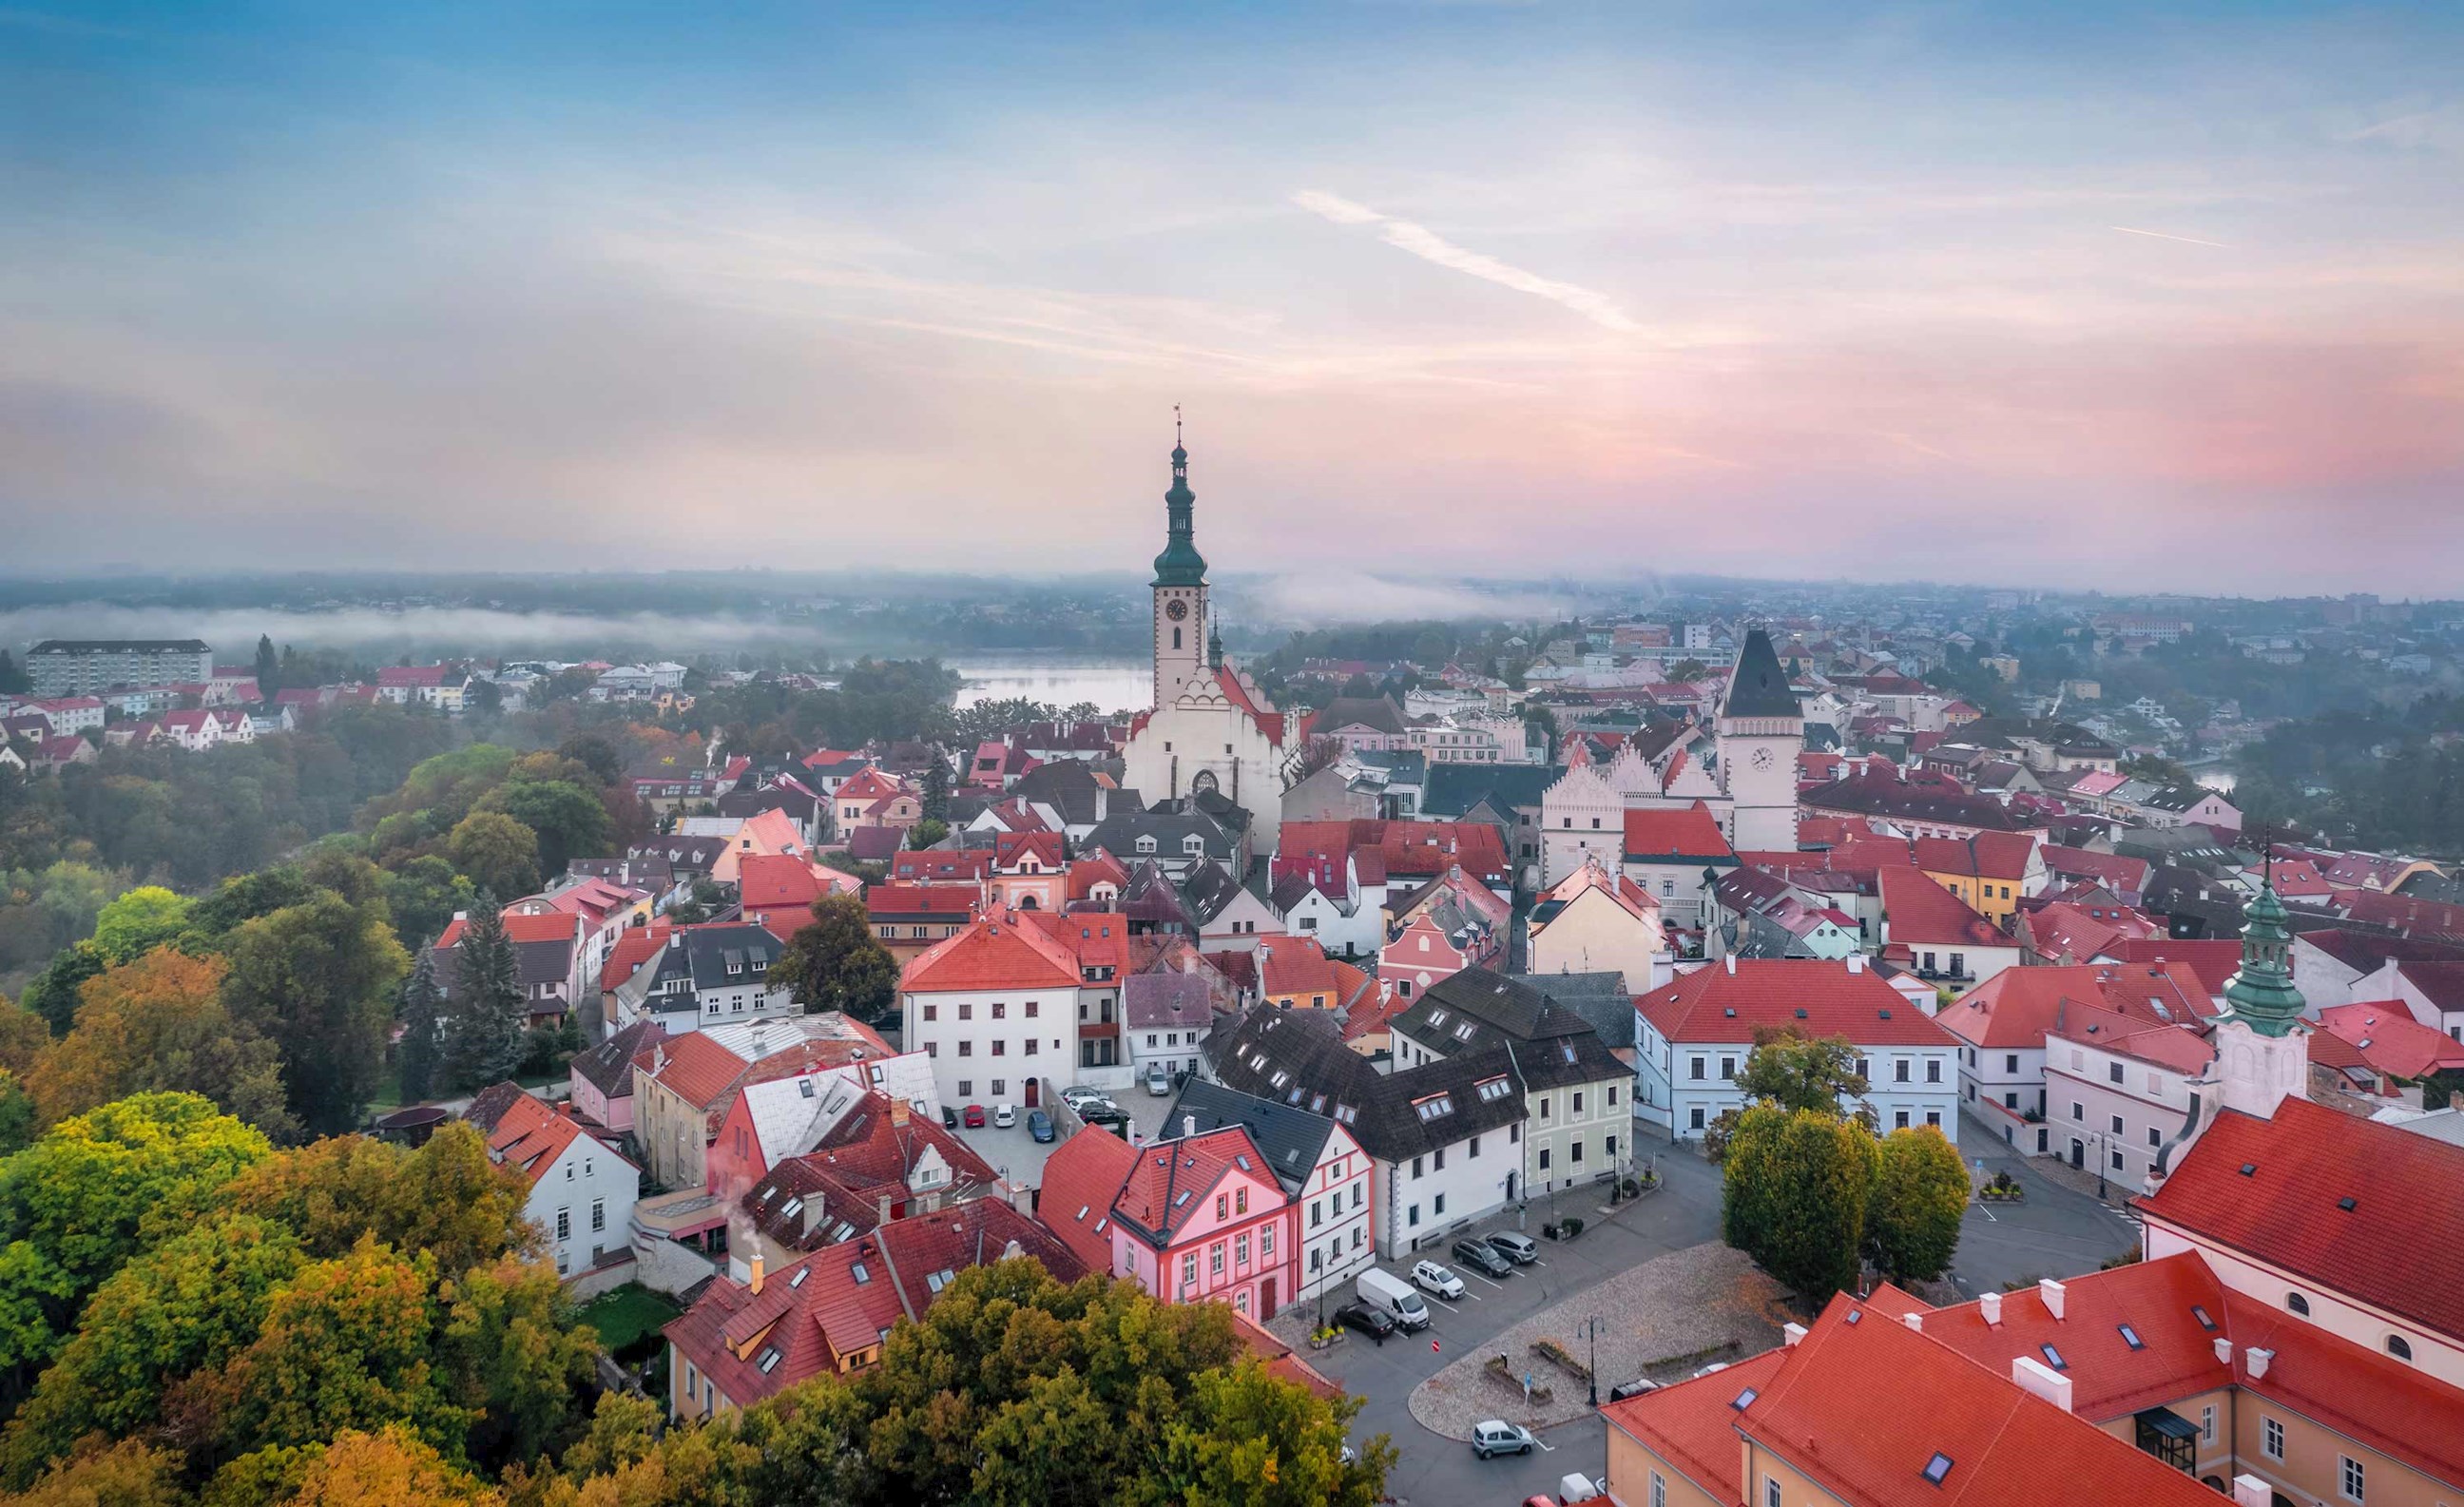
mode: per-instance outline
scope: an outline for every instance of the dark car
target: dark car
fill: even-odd
[[[1051,1117],[1041,1108],[1028,1112],[1027,1125],[1034,1142],[1052,1142],[1055,1139],[1055,1130]]]
[[[1456,1242],[1451,1249],[1451,1254],[1460,1263],[1493,1278],[1503,1278],[1512,1274],[1513,1265],[1507,1258],[1485,1241],[1473,1239],[1463,1239]]]
[[[1336,1324],[1357,1330],[1371,1336],[1381,1347],[1385,1338],[1397,1332],[1397,1324],[1388,1315],[1365,1303],[1356,1301],[1340,1307],[1333,1316]]]
[[[1613,1386],[1610,1392],[1610,1401],[1621,1401],[1657,1390],[1659,1385],[1644,1378]]]
[[[945,1104],[939,1110],[945,1129],[958,1129],[960,1124],[958,1114],[956,1108]]]
[[[984,1106],[979,1103],[971,1103],[964,1107],[964,1125],[968,1128],[983,1128],[987,1122],[987,1115]]]
[[[1485,1236],[1488,1244],[1518,1266],[1531,1264],[1538,1259],[1538,1248],[1528,1236],[1512,1231],[1502,1231]]]

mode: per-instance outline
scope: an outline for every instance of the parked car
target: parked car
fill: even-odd
[[[1538,1247],[1528,1236],[1512,1231],[1502,1231],[1485,1236],[1488,1243],[1516,1265],[1529,1265],[1538,1260]]]
[[[946,1104],[940,1107],[940,1113],[945,1129],[957,1129],[960,1123],[957,1109]]]
[[[1063,1099],[1075,1110],[1088,1103],[1106,1101],[1108,1097],[1105,1091],[1088,1085],[1071,1085],[1061,1090]]]
[[[1154,1097],[1169,1097],[1172,1092],[1171,1075],[1161,1063],[1150,1064],[1145,1081],[1147,1092]]]
[[[1005,1102],[995,1105],[993,1122],[997,1128],[1013,1128],[1017,1122],[1017,1115],[1014,1106]]]
[[[1610,1401],[1619,1401],[1656,1391],[1660,1385],[1647,1379],[1639,1379],[1613,1386],[1610,1391]]]
[[[1496,1249],[1484,1240],[1468,1238],[1455,1241],[1450,1252],[1456,1260],[1492,1278],[1502,1278],[1511,1275],[1514,1270],[1512,1262]]]
[[[1028,1112],[1027,1126],[1033,1141],[1042,1143],[1051,1142],[1057,1138],[1052,1119],[1046,1112],[1039,1108]]]
[[[1386,1313],[1366,1303],[1354,1301],[1335,1310],[1334,1320],[1336,1324],[1369,1335],[1381,1346],[1385,1338],[1396,1333],[1398,1326]]]
[[[986,1111],[983,1106],[978,1103],[971,1103],[965,1106],[963,1114],[963,1123],[968,1128],[982,1128],[987,1122]]]
[[[1472,1445],[1477,1458],[1485,1459],[1501,1453],[1530,1454],[1536,1447],[1536,1439],[1528,1429],[1502,1420],[1489,1420],[1476,1424],[1472,1438]]]
[[[1413,1286],[1382,1270],[1374,1267],[1363,1271],[1354,1283],[1358,1299],[1382,1311],[1404,1329],[1414,1331],[1426,1327],[1433,1319],[1428,1308]]]
[[[1411,1281],[1424,1292],[1449,1299],[1458,1299],[1463,1295],[1465,1285],[1460,1276],[1437,1262],[1422,1259],[1415,1264],[1411,1272]]]

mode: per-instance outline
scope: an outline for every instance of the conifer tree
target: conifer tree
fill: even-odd
[[[401,1010],[404,1031],[401,1038],[400,1064],[401,1096],[406,1103],[426,1099],[436,1085],[442,1026],[431,950],[423,947],[402,994]]]
[[[503,927],[500,910],[493,896],[483,892],[472,907],[457,951],[457,969],[447,1033],[446,1063],[451,1081],[461,1087],[482,1086],[505,1079],[517,1070],[524,1053],[525,1012],[517,953]]]

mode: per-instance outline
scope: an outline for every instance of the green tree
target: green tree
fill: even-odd
[[[472,908],[455,950],[455,976],[450,991],[443,1056],[449,1084],[459,1087],[483,1086],[511,1076],[522,1059],[527,1010],[518,977],[518,961],[493,898],[483,892]]]
[[[407,948],[417,950],[435,941],[457,912],[468,909],[477,891],[471,880],[456,873],[452,864],[443,856],[430,853],[410,858],[395,867],[385,882],[385,899],[398,938]]]
[[[17,664],[10,651],[0,648],[0,694],[25,695],[31,693],[31,679]]]
[[[767,981],[773,987],[785,986],[807,1011],[842,1011],[860,1019],[878,1019],[891,1008],[898,976],[898,966],[874,936],[861,898],[835,891],[817,899],[811,907],[812,920],[794,934],[769,969]]]
[[[190,900],[160,886],[143,886],[127,891],[101,908],[97,918],[93,942],[114,963],[126,963],[178,938],[189,926]]]
[[[953,789],[953,776],[947,761],[936,755],[929,764],[923,775],[920,805],[920,814],[925,820],[941,824],[946,832],[950,799]]]
[[[512,817],[536,833],[539,873],[549,877],[563,873],[573,857],[600,854],[607,842],[609,824],[607,809],[594,791],[569,780],[510,780],[481,800],[478,812],[497,811]]]
[[[1346,1431],[1361,1404],[1348,1395],[1328,1406],[1306,1389],[1279,1381],[1254,1359],[1230,1368],[1201,1373],[1193,1379],[1190,1402],[1182,1417],[1166,1430],[1162,1465],[1123,1501],[1216,1507],[1310,1507],[1317,1503],[1370,1507],[1380,1499],[1379,1486],[1397,1455],[1382,1439],[1369,1441],[1356,1464],[1342,1460]]]
[[[1933,1126],[1897,1128],[1881,1140],[1879,1170],[1866,1219],[1866,1252],[1876,1267],[1895,1282],[1936,1279],[1947,1271],[1956,1250],[1970,1190],[1968,1170],[1956,1148]]]
[[[214,893],[194,902],[189,915],[190,931],[205,947],[222,950],[231,934],[245,922],[309,900],[317,889],[297,865],[286,864],[227,879]]]
[[[406,1103],[425,1101],[436,1084],[443,1022],[431,951],[422,945],[402,992],[399,1075],[401,1097]]]
[[[281,665],[270,637],[261,634],[254,655],[254,676],[261,700],[270,704],[281,687]]]
[[[72,1027],[83,983],[102,973],[110,961],[100,948],[88,940],[56,953],[39,975],[24,990],[23,1008],[38,1015],[53,1032],[64,1032]]]
[[[55,1351],[87,1296],[159,1231],[176,1230],[211,1206],[215,1189],[272,1149],[262,1133],[220,1112],[201,1095],[157,1094],[137,1095],[60,1122],[25,1150],[0,1162],[0,1367],[15,1368],[21,1383]]]
[[[316,898],[243,923],[231,937],[225,994],[234,1017],[274,1040],[280,1052],[290,1109],[310,1134],[332,1134],[356,1126],[383,1078],[396,988],[409,969],[409,959],[394,936],[381,898],[355,904],[332,891],[321,891]]]
[[[40,1119],[36,1102],[14,1070],[0,1068],[0,1156],[11,1155],[32,1144]]]
[[[1870,1131],[1838,1116],[1813,1110],[1789,1110],[1768,1102],[1750,1106],[1739,1119],[1724,1167],[1723,1239],[1754,1258],[1776,1279],[1816,1304],[1856,1282],[1864,1238],[1866,1210],[1876,1176],[1880,1151]]]
[[[99,1287],[80,1318],[78,1328],[0,1438],[0,1467],[10,1487],[22,1487],[92,1430],[121,1438],[156,1424],[166,1388],[181,1376],[220,1366],[255,1339],[275,1294],[307,1260],[291,1230],[253,1216],[235,1216],[187,1230],[131,1261]]]
[[[536,831],[504,811],[477,811],[460,820],[447,838],[447,852],[454,866],[479,888],[495,894],[521,896],[536,887],[539,875],[539,844]]]
[[[447,1282],[438,1294],[443,1312],[435,1351],[446,1397],[474,1419],[465,1445],[472,1459],[496,1466],[559,1451],[573,1440],[583,1423],[578,1406],[594,1375],[597,1339],[589,1329],[576,1327],[574,1312],[552,1267],[504,1258]]]
[[[555,750],[560,757],[583,765],[599,786],[607,787],[624,783],[626,776],[625,757],[615,743],[598,733],[584,733],[566,739]]]
[[[540,1253],[543,1238],[524,1214],[529,1184],[519,1171],[494,1162],[477,1128],[460,1120],[447,1123],[415,1151],[362,1135],[335,1137],[276,1154],[248,1168],[223,1189],[222,1204],[231,1210],[274,1221],[297,1232],[310,1255],[324,1260],[346,1253],[364,1233],[397,1250],[429,1253],[444,1273],[458,1274],[512,1253],[528,1259]]]
[[[1866,1076],[1858,1070],[1857,1050],[1843,1037],[1811,1038],[1796,1030],[1775,1031],[1766,1027],[1755,1030],[1755,1045],[1735,1083],[1747,1100],[1773,1103],[1787,1109],[1839,1113],[1842,1099],[1859,1103],[1859,1119],[1869,1119],[1872,1112],[1861,1103],[1870,1088]]]
[[[910,831],[908,846],[912,849],[920,850],[931,848],[947,838],[949,831],[948,824],[944,821],[928,817],[919,821]]]
[[[296,1137],[298,1126],[288,1111],[277,1048],[253,1028],[233,1018],[221,996],[226,965],[220,957],[194,957],[161,947],[85,982],[73,1029],[35,1064],[27,1085],[45,1123],[56,1121],[137,1093],[162,1091],[202,1094],[227,1112],[281,1140]]]

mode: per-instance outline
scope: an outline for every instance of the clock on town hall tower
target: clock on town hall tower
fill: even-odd
[[[1154,603],[1154,706],[1170,705],[1189,683],[1206,673],[1206,649],[1208,636],[1206,562],[1195,547],[1193,537],[1194,496],[1187,479],[1187,453],[1179,442],[1177,422],[1175,448],[1171,454],[1172,484],[1165,496],[1168,511],[1167,546],[1155,558]]]

